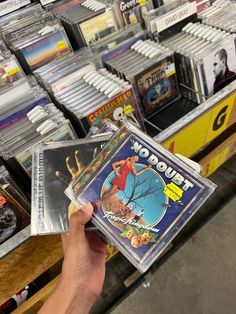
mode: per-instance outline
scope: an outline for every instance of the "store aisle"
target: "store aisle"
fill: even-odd
[[[219,314],[236,314],[236,205],[236,196],[209,222],[158,269],[152,277],[150,288],[144,288],[141,286],[111,313],[113,314],[143,314]]]

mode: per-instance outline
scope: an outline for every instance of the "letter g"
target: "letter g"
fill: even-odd
[[[227,112],[226,112],[228,108],[228,106],[226,106],[222,108],[216,117],[216,118],[213,124],[213,130],[216,131],[221,128],[225,121],[227,114]]]

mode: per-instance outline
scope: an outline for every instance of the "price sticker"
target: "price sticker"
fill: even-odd
[[[183,190],[177,186],[177,185],[172,182],[172,183],[166,185],[164,189],[164,193],[172,200],[175,202],[181,199],[183,194]]]
[[[124,114],[127,115],[133,111],[132,105],[129,104],[125,106],[124,109]]]
[[[66,49],[67,47],[66,43],[64,41],[60,41],[57,43],[57,47],[60,49]]]

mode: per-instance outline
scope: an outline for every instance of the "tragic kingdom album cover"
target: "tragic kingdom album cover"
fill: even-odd
[[[214,190],[214,185],[194,172],[177,158],[133,126],[126,124],[124,128],[119,130],[105,147],[102,152],[86,169],[83,174],[73,185],[73,192],[78,204],[92,202],[95,208],[93,222],[123,253],[140,271],[145,271],[159,255],[175,235],[198,208]]]

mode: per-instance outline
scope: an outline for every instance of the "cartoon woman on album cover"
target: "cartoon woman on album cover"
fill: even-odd
[[[101,200],[105,200],[109,198],[111,196],[116,193],[120,190],[124,191],[125,189],[128,175],[131,173],[135,176],[139,176],[151,168],[151,165],[146,166],[146,167],[138,172],[136,171],[135,167],[135,163],[139,160],[139,156],[131,156],[126,159],[122,160],[112,163],[112,167],[116,175],[116,177],[112,180],[111,185],[112,185],[111,189],[106,192],[101,199]],[[117,169],[118,166],[120,166],[120,170]]]

